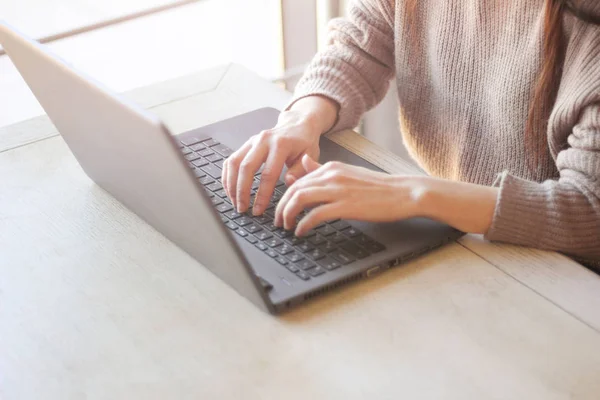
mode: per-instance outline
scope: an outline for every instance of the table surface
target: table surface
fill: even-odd
[[[263,313],[94,184],[82,171],[48,118],[41,116],[0,130],[0,399],[163,399],[167,398],[240,399],[365,399],[598,399],[600,382],[600,278],[562,255],[487,242],[473,234],[388,272],[323,296],[277,318]],[[162,117],[176,134],[263,106],[282,108],[290,94],[233,64],[128,92],[127,96]],[[351,131],[333,134],[330,138],[392,173],[411,173],[410,165]]]

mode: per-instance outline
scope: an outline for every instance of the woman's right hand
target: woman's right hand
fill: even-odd
[[[275,127],[261,132],[248,140],[244,145],[224,161],[222,175],[222,184],[237,212],[246,212],[250,204],[250,193],[255,173],[264,165],[260,178],[260,185],[255,200],[252,211],[255,216],[263,213],[269,202],[284,166],[288,168],[285,178],[286,185],[290,185],[305,173],[301,161],[303,156],[307,154],[313,159],[317,160],[319,155],[319,143],[320,135],[333,125],[337,112],[337,105],[331,100],[319,97],[310,97],[299,100],[290,110],[281,113]]]

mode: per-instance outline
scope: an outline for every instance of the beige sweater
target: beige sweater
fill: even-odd
[[[551,155],[549,162],[534,170],[528,167],[524,145],[524,131],[532,88],[536,81],[541,61],[544,12],[544,0],[475,0],[419,0],[411,28],[405,23],[406,11],[402,0],[357,0],[350,6],[348,19],[335,19],[330,25],[330,44],[313,61],[297,87],[294,100],[313,94],[324,95],[338,102],[341,108],[334,131],[355,127],[363,114],[382,100],[392,78],[396,78],[399,96],[399,118],[404,141],[415,160],[432,176],[500,187],[499,197],[488,239],[559,251],[586,260],[586,264],[600,266],[600,116],[600,27],[588,25],[567,14],[563,18],[569,42],[557,100],[552,111],[544,140]]]

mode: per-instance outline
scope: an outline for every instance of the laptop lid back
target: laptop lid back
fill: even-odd
[[[122,98],[74,69],[54,55],[44,46],[28,38],[0,21],[0,42],[26,82],[62,136],[86,174],[101,187],[239,292],[263,310],[273,312],[271,304],[240,250],[232,239],[187,165],[170,133],[156,117]]]

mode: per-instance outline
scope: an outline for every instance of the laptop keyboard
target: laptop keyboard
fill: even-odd
[[[225,225],[230,229],[303,280],[315,279],[331,271],[384,250],[385,246],[364,234],[344,220],[329,221],[319,225],[302,237],[295,236],[292,232],[273,225],[275,207],[287,188],[282,181],[278,181],[273,195],[265,212],[259,216],[254,216],[250,213],[237,213],[227,197],[226,193],[221,184],[221,169],[225,158],[232,154],[233,150],[209,137],[195,137],[182,140],[179,145],[183,154],[198,180],[202,184]],[[253,203],[260,181],[260,170],[255,176],[251,191],[251,203]],[[305,214],[305,210],[297,218],[298,222]]]

